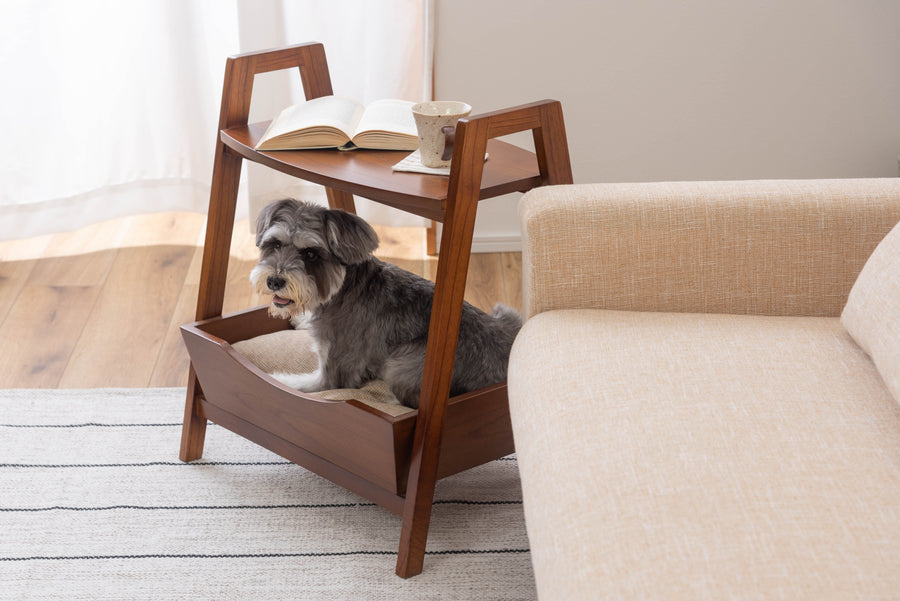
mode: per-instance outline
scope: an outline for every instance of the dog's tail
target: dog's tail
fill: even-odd
[[[497,320],[503,328],[517,332],[522,326],[522,319],[519,313],[514,309],[502,303],[497,302],[494,306],[491,312],[491,317]]]

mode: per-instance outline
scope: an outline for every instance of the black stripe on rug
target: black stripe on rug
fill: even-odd
[[[72,428],[85,428],[90,427],[113,428],[152,427],[182,427],[182,423],[109,423],[87,422],[86,423],[68,424],[0,424],[0,428],[28,428],[32,429],[49,428],[65,429]]]
[[[0,464],[0,468],[41,469],[80,468],[143,467],[170,466],[259,466],[284,465],[297,465],[289,461],[253,462],[205,461],[185,463],[180,461],[175,462],[155,461],[157,462],[135,463],[111,463],[89,464]]]
[[[91,507],[56,506],[29,508],[0,508],[0,512],[39,512],[62,511],[82,512],[124,510],[149,511],[214,510],[259,510],[292,509],[343,508],[370,507],[377,507],[375,503],[365,502],[359,503],[303,504],[244,505],[214,505],[164,506],[116,505]],[[480,501],[448,499],[450,500],[435,500],[432,505],[460,505],[485,506],[522,505],[522,500]]]
[[[135,467],[178,466],[260,466],[285,465],[297,465],[289,461],[251,462],[219,461],[197,461],[189,462],[173,461],[169,462],[163,461],[128,463],[69,464],[43,464],[21,463],[8,463],[0,464],[0,468],[37,469],[87,468]],[[502,457],[494,461],[516,461],[515,457]]]
[[[359,550],[357,551],[333,552],[283,553],[236,554],[151,554],[117,555],[54,556],[0,557],[0,561],[14,562],[39,561],[111,560],[172,559],[236,559],[259,558],[302,558],[325,557],[372,556],[391,556],[396,555],[396,550],[384,551],[373,551]],[[461,550],[426,551],[426,555],[438,555],[442,556],[459,555],[523,554],[529,553],[531,549],[493,549],[485,550],[463,549]]]

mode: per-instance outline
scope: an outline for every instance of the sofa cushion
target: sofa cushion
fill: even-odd
[[[894,598],[900,585],[900,405],[894,403],[871,362],[835,318],[768,317],[574,310],[541,313],[528,321],[514,344],[509,371],[510,408],[522,480],[525,514],[540,599],[745,599]]]
[[[900,400],[900,223],[888,233],[877,247],[864,266],[852,288],[841,316],[841,321],[855,341],[868,353],[895,399]]]

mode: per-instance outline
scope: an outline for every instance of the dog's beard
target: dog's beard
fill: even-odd
[[[278,290],[271,290],[267,283],[268,278],[276,273],[272,267],[260,264],[252,270],[250,279],[257,293],[261,295],[271,295],[271,300],[268,307],[268,312],[272,317],[284,319],[291,319],[314,309],[317,304],[317,294],[315,282],[307,276],[298,276],[293,273],[279,274],[285,281],[285,286]]]

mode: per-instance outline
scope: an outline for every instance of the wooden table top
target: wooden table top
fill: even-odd
[[[393,171],[392,166],[408,155],[410,151],[395,151],[362,149],[346,152],[335,149],[321,149],[258,151],[253,148],[266,130],[268,122],[221,130],[221,139],[225,145],[245,158],[301,179],[350,193],[437,221],[443,221],[450,177]],[[540,176],[535,153],[499,140],[490,139],[487,147],[488,157],[483,172],[480,199],[490,198],[517,191],[524,192],[540,184]]]

